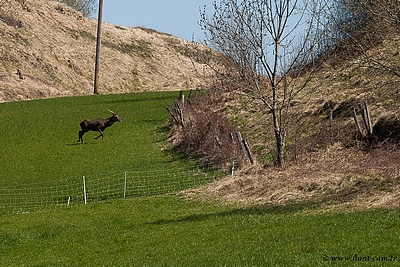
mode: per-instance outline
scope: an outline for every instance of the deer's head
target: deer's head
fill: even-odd
[[[118,114],[110,110],[109,110],[112,114],[113,116],[111,117],[113,122],[122,122],[122,118],[119,117]]]

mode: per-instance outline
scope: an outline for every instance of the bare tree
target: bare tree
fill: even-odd
[[[228,90],[257,100],[268,110],[272,117],[272,123],[276,144],[276,164],[281,167],[284,162],[284,154],[286,143],[290,107],[292,102],[305,88],[312,75],[314,68],[312,61],[315,54],[315,40],[316,36],[312,26],[318,21],[315,17],[319,15],[317,1],[299,0],[221,0],[218,5],[215,1],[213,6],[214,10],[212,17],[208,17],[205,9],[201,14],[200,24],[205,33],[206,44],[215,49],[223,55],[224,64],[209,64],[217,76],[217,87],[224,90]]]
[[[368,59],[372,66],[389,73],[397,77],[400,77],[400,63],[391,55],[376,57],[374,57],[366,53],[368,49],[382,43],[383,41],[395,36],[396,38],[400,33],[400,0],[377,0],[373,1],[363,0],[347,0],[357,6],[363,16],[368,18],[368,20],[364,26],[366,28],[365,32],[367,37],[372,38],[371,47],[366,47],[361,44],[362,52]],[[400,53],[400,49],[396,53]]]
[[[370,49],[381,45],[383,41],[400,34],[400,0],[377,0],[373,1],[367,0],[323,0],[329,8],[325,8],[321,16],[320,31],[320,35],[324,36],[324,41],[328,43],[323,47],[329,56],[335,55],[346,59],[350,56],[358,56],[363,54],[372,66],[396,76],[400,78],[400,65],[390,56],[376,58],[367,53]]]
[[[56,0],[59,2],[64,3],[69,6],[80,12],[86,16],[90,16],[91,15],[96,11],[97,3],[98,0]]]

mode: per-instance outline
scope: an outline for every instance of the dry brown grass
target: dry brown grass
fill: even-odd
[[[180,195],[190,198],[209,200],[215,200],[230,203],[249,205],[284,206],[291,204],[298,204],[322,211],[363,209],[383,207],[398,208],[400,203],[400,168],[398,164],[400,157],[400,152],[380,150],[367,154],[352,148],[348,150],[337,143],[326,150],[315,152],[312,159],[288,166],[282,169],[276,168],[265,169],[261,167],[244,170],[232,177],[230,176],[206,186],[196,189],[181,192]],[[385,159],[389,157],[393,158],[389,162]]]
[[[83,16],[71,8],[55,1],[43,0],[27,0],[23,2],[16,0],[8,0],[4,5],[0,6],[0,16],[3,20],[0,24],[0,102],[18,100],[82,94],[91,94],[93,90],[94,64],[97,21]],[[178,90],[195,88],[203,82],[194,71],[192,62],[185,52],[188,44],[180,39],[170,35],[139,27],[125,27],[104,23],[103,28],[100,79],[100,93],[119,93],[139,91],[166,90]],[[25,75],[25,80],[20,80],[17,74],[17,69],[21,69]],[[202,69],[203,65],[199,63],[194,63],[195,68]],[[23,21],[23,27],[18,27],[18,21]]]

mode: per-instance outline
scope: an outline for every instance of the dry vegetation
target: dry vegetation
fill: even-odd
[[[222,105],[224,97],[219,92],[213,91],[201,92],[197,90],[194,94],[190,93],[187,100],[182,96],[168,109],[171,115],[170,124],[170,140],[173,146],[181,152],[187,155],[196,157],[201,159],[202,163],[215,168],[224,168],[227,164],[231,164],[231,159],[234,158],[236,167],[242,167],[249,159],[246,148],[246,140],[237,129],[221,112],[225,107]]]
[[[346,210],[385,207],[396,208],[400,206],[400,152],[398,143],[400,134],[400,120],[398,114],[400,103],[399,87],[400,83],[399,77],[378,66],[370,58],[390,58],[394,61],[400,62],[399,50],[400,38],[393,38],[353,60],[330,64],[327,60],[309,85],[308,92],[294,102],[291,111],[291,123],[288,135],[288,149],[286,153],[286,166],[282,169],[274,167],[272,163],[274,156],[274,140],[269,116],[259,103],[238,96],[224,104],[230,108],[224,112],[239,125],[239,129],[250,137],[252,149],[257,155],[257,163],[246,167],[232,177],[228,177],[201,188],[180,193],[188,198],[213,199],[234,203],[282,206],[294,204],[324,210]],[[353,108],[357,110],[358,119],[362,122],[360,107],[366,100],[369,104],[373,125],[373,135],[361,140],[353,116]]]
[[[93,93],[93,85],[97,21],[83,16],[78,12],[67,6],[51,0],[0,0],[0,102],[29,99]],[[201,81],[193,71],[193,65],[187,54],[188,45],[185,41],[165,33],[139,27],[125,27],[104,23],[103,27],[100,81],[100,94],[160,90],[178,90],[195,88]],[[22,70],[24,80],[17,73],[18,69]],[[202,65],[195,62],[195,67],[201,69]]]

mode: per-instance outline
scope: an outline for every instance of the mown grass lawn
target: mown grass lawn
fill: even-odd
[[[397,266],[399,262],[400,247],[400,227],[398,223],[400,212],[396,210],[330,214],[308,214],[296,211],[299,207],[281,207],[269,208],[263,207],[237,208],[225,205],[184,200],[170,195],[133,198],[127,200],[119,200],[25,214],[4,216],[0,217],[0,266],[7,266]],[[358,257],[368,257],[370,260],[354,260]],[[390,257],[397,257],[396,261],[389,261]]]

